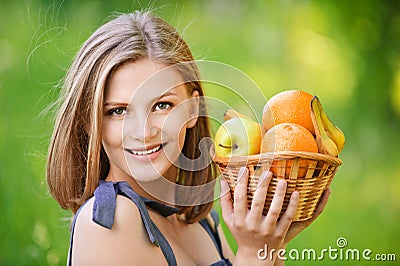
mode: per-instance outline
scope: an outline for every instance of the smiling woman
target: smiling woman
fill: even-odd
[[[292,223],[298,200],[298,192],[293,192],[285,214],[278,220],[286,189],[286,181],[280,180],[268,214],[261,214],[271,176],[270,172],[265,172],[253,198],[253,205],[248,209],[246,200],[248,173],[244,168],[239,173],[233,204],[226,181],[221,182],[222,197],[221,202],[223,217],[238,244],[238,252],[234,256],[219,225],[219,218],[213,207],[214,183],[218,174],[215,164],[201,153],[200,142],[210,137],[210,130],[198,68],[187,45],[174,28],[160,18],[146,12],[136,12],[118,16],[95,31],[83,45],[69,71],[59,101],[59,108],[49,149],[47,169],[47,179],[50,192],[64,209],[70,208],[75,214],[72,225],[68,264],[85,265],[128,265],[132,264],[205,265],[222,265],[239,264],[262,265],[279,263],[274,256],[264,261],[258,260],[257,251],[264,246],[277,249],[282,248],[314,219],[324,208],[329,193],[325,194],[314,217],[306,223]],[[179,163],[182,158],[186,161],[184,166]],[[182,197],[189,200],[183,205]]]
[[[213,164],[197,171],[176,168],[173,164],[181,153],[187,158],[196,159],[199,155],[198,145],[201,139],[210,136],[208,121],[205,116],[196,117],[197,113],[207,114],[199,100],[187,101],[190,97],[199,99],[203,92],[190,50],[186,44],[172,27],[159,18],[145,12],[136,12],[131,14],[122,15],[99,28],[83,45],[68,73],[60,100],[60,106],[49,151],[47,176],[50,191],[63,208],[71,208],[76,215],[73,229],[74,245],[70,249],[70,263],[74,262],[83,264],[109,261],[116,262],[115,257],[120,258],[120,263],[128,261],[134,256],[137,263],[139,258],[145,259],[141,250],[137,255],[127,251],[124,256],[117,256],[117,252],[125,249],[121,247],[112,253],[98,252],[106,256],[91,256],[87,246],[82,250],[81,243],[94,242],[89,246],[98,251],[107,248],[103,244],[118,240],[115,246],[121,246],[118,236],[118,225],[127,221],[131,226],[137,224],[139,232],[129,229],[124,236],[133,234],[132,242],[136,235],[143,235],[148,227],[143,228],[141,220],[148,224],[154,222],[146,220],[149,215],[146,209],[142,207],[144,196],[158,200],[144,191],[137,181],[151,182],[163,178],[189,186],[201,185],[215,179],[217,173]],[[116,194],[133,195],[131,199],[139,198],[141,203],[136,202],[141,213],[137,218],[137,211],[132,213],[129,209],[138,210],[132,204],[124,205],[125,200],[118,200],[120,208],[128,208],[123,217],[119,217],[118,209],[111,209],[106,211],[110,217],[115,217],[115,226],[109,226],[96,215],[91,218],[91,209],[102,210],[103,195],[99,192],[110,184],[114,184]],[[179,215],[172,219],[182,226],[198,222],[207,216],[212,206],[212,200],[196,206],[177,206]],[[169,87],[159,83],[150,89],[142,84],[151,76],[163,69],[182,62],[188,62],[172,72],[165,72],[168,81],[178,80],[181,85]],[[164,245],[156,253],[162,255],[165,251],[164,246],[172,247],[177,261],[188,261],[188,256],[179,249],[185,244],[170,240],[170,244]],[[90,221],[112,228],[106,241],[99,241],[102,237],[101,232],[91,231],[96,224]],[[154,223],[161,228],[172,221],[162,220]],[[217,250],[211,244],[206,254],[213,254]],[[196,232],[203,236],[207,232],[196,227]],[[205,256],[210,262],[219,258]],[[163,240],[164,236],[157,236],[157,242]],[[151,242],[154,234],[148,232]],[[183,83],[184,79],[189,79],[190,83]],[[89,237],[86,232],[94,232]],[[156,261],[161,258],[152,256]],[[136,216],[130,218],[129,213]],[[174,198],[173,189],[170,193]],[[129,247],[129,242],[123,245]]]
[[[99,28],[88,40],[83,46],[67,76],[64,88],[63,94],[60,98],[60,109],[50,147],[48,165],[48,179],[50,190],[64,208],[70,208],[75,212],[82,203],[93,194],[99,179],[103,180],[107,177],[110,167],[109,158],[106,154],[101,137],[107,133],[99,130],[109,123],[103,123],[103,113],[112,110],[113,116],[105,115],[104,121],[119,121],[114,118],[117,113],[122,114],[128,107],[132,94],[132,88],[137,88],[146,78],[165,67],[182,62],[190,62],[181,66],[179,78],[187,78],[194,81],[185,86],[190,96],[196,90],[201,97],[203,94],[197,71],[191,62],[193,58],[188,47],[174,29],[158,17],[154,17],[147,13],[137,13],[123,15]],[[194,129],[186,131],[187,139],[187,145],[183,145],[182,152],[187,158],[195,158],[200,155],[197,146],[201,138],[210,136],[208,122],[205,117],[199,117]],[[194,185],[206,183],[215,178],[214,166],[210,165],[201,171],[196,172],[180,171],[178,180],[185,180],[185,185]],[[132,70],[136,76],[132,78],[121,74],[129,70],[126,66],[128,62],[132,63],[148,57],[154,63],[149,68]],[[204,215],[201,210],[209,211],[212,204],[207,204],[192,212],[194,207],[184,207],[188,221]],[[147,96],[148,87],[135,92],[135,98],[139,98],[131,106],[135,107],[140,105]],[[140,129],[137,134],[143,134],[145,117],[141,120],[135,120],[132,129]],[[58,141],[62,139],[70,139],[67,145]],[[116,90],[112,99],[106,94]],[[122,133],[122,123],[110,123],[114,127],[120,124]],[[109,89],[111,82],[117,88]],[[200,104],[199,108],[204,110],[204,105]],[[132,120],[128,120],[123,123],[127,125]],[[180,51],[175,48],[179,43]],[[153,98],[161,96],[152,94]],[[74,176],[69,180],[67,176]]]
[[[105,114],[113,111],[112,115],[104,116],[103,121],[103,146],[107,154],[113,154],[110,158],[110,169],[106,180],[117,181],[116,176],[128,182],[135,191],[142,191],[141,185],[137,186],[137,181],[154,181],[162,176],[175,184],[178,170],[174,164],[177,160],[184,145],[186,130],[195,126],[197,119],[192,119],[191,110],[199,109],[197,100],[197,106],[191,106],[188,100],[192,97],[198,98],[199,93],[195,89],[190,96],[184,83],[170,89],[163,86],[168,82],[162,82],[158,88],[154,86],[149,91],[143,84],[167,66],[145,59],[135,62],[125,63],[116,69],[110,77],[105,90]],[[177,72],[171,72],[169,80],[177,79],[182,83],[180,76]],[[113,110],[118,110],[121,114],[116,115]],[[149,196],[143,191],[143,195]]]

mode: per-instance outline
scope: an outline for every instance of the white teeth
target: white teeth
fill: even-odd
[[[161,145],[158,146],[149,150],[142,151],[138,151],[130,150],[130,152],[134,155],[148,155],[152,153],[157,152],[161,147]]]

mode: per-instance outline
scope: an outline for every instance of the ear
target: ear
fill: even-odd
[[[195,89],[192,93],[190,110],[190,118],[187,123],[187,128],[191,128],[195,126],[197,122],[197,120],[199,113],[199,92],[196,90]]]

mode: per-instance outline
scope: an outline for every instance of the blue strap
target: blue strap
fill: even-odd
[[[213,208],[210,213],[211,216],[214,222],[213,229],[207,220],[205,219],[204,219],[199,222],[208,234],[209,234],[217,249],[221,258],[224,258],[222,250],[222,247],[220,239],[218,232],[219,219],[218,214]]]
[[[229,259],[224,258],[210,265],[211,266],[232,266],[232,264]]]
[[[212,225],[205,219],[204,219],[199,222],[205,230],[210,236],[214,243],[218,251],[221,258],[221,260],[217,261],[210,266],[228,266],[232,265],[229,259],[225,258],[223,254],[221,242],[220,237],[218,231],[219,221],[220,223],[218,214],[215,209],[212,209],[210,213],[211,216],[213,220],[213,227],[211,227]]]
[[[93,221],[109,229],[111,229],[114,222],[115,211],[116,205],[116,192],[113,183],[109,182],[104,182],[96,189],[94,193],[95,199],[93,206]]]
[[[95,199],[93,207],[93,222],[94,222],[109,229],[111,229],[114,222],[115,211],[116,205],[116,196],[122,192],[133,201],[138,208],[143,222],[148,235],[149,235],[150,241],[158,246],[159,244],[155,236],[153,225],[149,222],[150,218],[144,204],[140,199],[139,195],[133,192],[128,185],[124,182],[120,183],[116,183],[108,182],[101,181],[98,187],[95,191],[94,195]]]
[[[159,241],[161,250],[168,263],[168,265],[172,266],[176,266],[177,264],[175,256],[173,251],[167,240],[155,225],[152,221],[150,222],[154,225],[155,231],[156,236]]]
[[[213,208],[210,213],[212,218],[213,218],[214,222],[214,235],[215,241],[217,244],[218,249],[220,252],[221,258],[224,258],[222,250],[222,247],[220,237],[218,232],[219,218],[218,214]]]
[[[127,182],[116,182],[116,183],[101,181],[95,192],[95,200],[93,208],[93,221],[98,224],[107,228],[111,229],[114,222],[115,209],[116,205],[116,196],[119,194],[127,197],[133,201],[138,208],[147,233],[151,242],[160,248],[169,265],[173,266],[177,265],[175,257],[171,247],[166,239],[150,218],[149,214],[146,208],[145,202],[155,202],[147,199],[146,200],[133,191]],[[176,213],[178,209],[164,205],[163,211],[158,211],[166,214]]]
[[[222,246],[220,238],[218,231],[219,220],[219,216],[215,209],[212,209],[210,213],[211,216],[214,222],[214,227],[213,234],[215,242],[217,244],[217,248],[219,252],[221,259],[221,260],[211,265],[212,266],[223,266],[223,265],[227,266],[231,266],[232,264],[229,259],[225,258],[223,254]]]
[[[114,222],[116,203],[116,196],[121,195],[125,196],[132,200],[138,208],[144,225],[150,241],[162,249],[161,250],[169,265],[173,266],[177,265],[176,259],[172,249],[167,240],[150,218],[146,205],[153,209],[164,216],[168,216],[179,211],[179,209],[162,204],[142,197],[132,190],[128,183],[122,182],[113,183],[113,182],[100,181],[100,183],[94,194],[95,195],[95,199],[93,207],[93,221],[98,224],[107,228],[111,229]],[[221,242],[217,229],[219,222],[219,218],[218,214],[214,209],[210,213],[214,221],[214,226],[213,230],[205,219],[199,222],[211,237],[222,259],[211,266],[224,265],[231,265],[230,261],[223,257]],[[71,265],[73,239],[74,229],[77,217],[84,203],[74,216],[72,223],[71,230],[70,246],[67,265]]]

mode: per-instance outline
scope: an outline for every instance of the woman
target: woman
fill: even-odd
[[[286,182],[282,180],[278,185],[270,210],[266,216],[262,216],[262,208],[271,174],[266,171],[253,199],[252,208],[248,210],[245,198],[248,173],[245,168],[240,172],[233,205],[225,181],[221,182],[222,190],[227,192],[220,198],[224,220],[238,243],[238,250],[235,256],[230,249],[219,225],[218,217],[212,209],[212,189],[201,190],[200,196],[185,188],[195,188],[214,183],[217,177],[217,169],[212,162],[204,163],[195,159],[203,158],[199,146],[202,139],[210,137],[210,130],[198,71],[189,48],[174,28],[160,18],[146,12],[135,12],[131,14],[121,15],[100,27],[83,45],[68,72],[59,102],[59,108],[49,149],[47,172],[47,178],[50,192],[64,209],[71,209],[75,214],[72,229],[68,264],[78,265],[117,265],[121,264],[158,265],[162,264],[179,265],[249,265],[281,263],[275,255],[262,261],[257,256],[257,251],[266,245],[277,250],[282,248],[320,213],[324,207],[329,193],[325,193],[315,217],[307,222],[291,223],[298,201],[298,192],[293,193],[287,210],[281,219],[278,218],[286,189]]]

